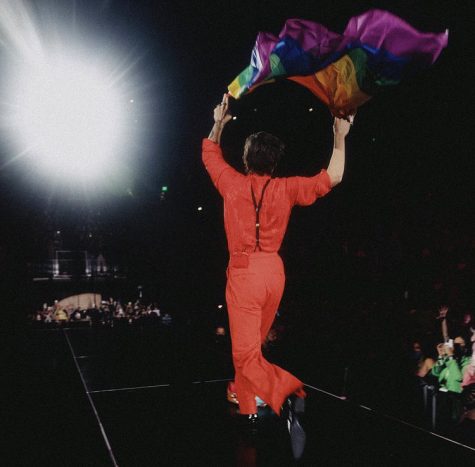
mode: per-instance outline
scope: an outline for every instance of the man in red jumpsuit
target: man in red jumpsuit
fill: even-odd
[[[312,177],[273,178],[273,171],[284,150],[283,142],[272,135],[262,132],[249,136],[245,143],[243,160],[246,170],[245,175],[238,172],[225,162],[219,143],[222,131],[227,122],[232,118],[228,111],[228,98],[225,94],[222,102],[214,110],[214,126],[208,138],[203,140],[202,149],[203,162],[214,184],[224,200],[224,219],[230,257],[227,273],[226,297],[229,317],[236,390],[241,414],[248,414],[250,420],[257,420],[256,396],[262,399],[278,414],[289,396],[300,398],[296,406],[303,410],[303,383],[290,373],[266,360],[262,355],[261,347],[272,325],[284,290],[285,276],[282,260],[278,253],[287,227],[292,207],[296,205],[306,206],[328,193],[342,179],[345,161],[345,139],[350,127],[350,122],[335,118],[333,152],[327,169]]]

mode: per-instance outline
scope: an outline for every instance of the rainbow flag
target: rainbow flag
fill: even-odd
[[[234,79],[228,87],[230,95],[237,99],[261,85],[283,78],[287,78],[304,86],[324,102],[335,116],[343,117],[352,113],[361,105],[383,89],[397,85],[403,80],[428,67],[434,63],[448,42],[448,31],[441,33],[432,33],[420,32],[400,18],[387,11],[373,9],[350,19],[342,35],[332,32],[320,24],[300,19],[288,19],[278,37],[266,32],[259,32],[252,53],[250,65]]]

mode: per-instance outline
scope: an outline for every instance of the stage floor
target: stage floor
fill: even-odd
[[[9,363],[22,361],[21,365],[10,365],[12,373],[9,380],[16,383],[8,417],[14,427],[4,438],[10,451],[6,465],[25,466],[176,466],[284,466],[288,465],[329,466],[435,466],[449,463],[454,465],[475,460],[475,451],[419,428],[324,391],[313,381],[306,381],[308,396],[304,422],[307,438],[305,453],[300,462],[294,462],[285,423],[267,409],[262,409],[258,433],[252,436],[240,427],[235,406],[227,402],[225,396],[227,382],[233,375],[228,345],[214,342],[214,337],[195,333],[194,327],[81,328],[27,331],[10,346]]]

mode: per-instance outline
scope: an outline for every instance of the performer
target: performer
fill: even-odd
[[[224,127],[232,117],[228,111],[228,95],[224,94],[222,102],[214,110],[214,125],[208,138],[203,140],[202,151],[203,162],[214,184],[224,200],[224,219],[230,257],[227,273],[226,297],[229,317],[235,378],[235,386],[241,414],[247,414],[251,423],[257,422],[256,396],[263,400],[279,415],[286,399],[291,397],[290,409],[295,423],[297,412],[303,412],[305,392],[301,381],[285,370],[267,361],[262,355],[261,347],[271,327],[283,293],[285,279],[283,263],[278,253],[287,227],[292,207],[296,205],[307,206],[326,194],[342,180],[345,162],[345,138],[349,131],[351,122],[336,118],[334,122],[334,141],[333,152],[327,169],[312,177],[273,178],[273,173],[284,151],[284,144],[273,135],[263,132],[250,135],[245,142],[243,159],[246,171],[244,176],[224,161],[220,144],[220,139]]]

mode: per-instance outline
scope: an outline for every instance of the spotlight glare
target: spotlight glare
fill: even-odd
[[[79,16],[72,18],[68,9],[59,2],[39,2],[36,6],[29,0],[0,0],[0,57],[2,72],[0,83],[0,141],[2,145],[0,168],[12,164],[24,171],[26,181],[54,193],[58,187],[75,194],[79,191],[85,194],[101,191],[125,194],[135,170],[136,160],[147,151],[146,141],[139,141],[143,137],[149,137],[147,120],[151,114],[145,108],[145,89],[142,85],[143,76],[139,76],[138,65],[142,57],[134,51],[114,46],[115,38],[103,31],[97,32]]]
[[[11,99],[15,110],[11,120],[16,132],[16,139],[19,147],[30,147],[29,151],[39,164],[39,168],[47,173],[62,177],[81,177],[83,181],[96,177],[97,172],[105,170],[111,158],[118,150],[124,132],[121,103],[121,97],[104,72],[97,67],[91,66],[84,60],[59,57],[53,60],[37,63],[34,67],[19,74],[13,85]]]

